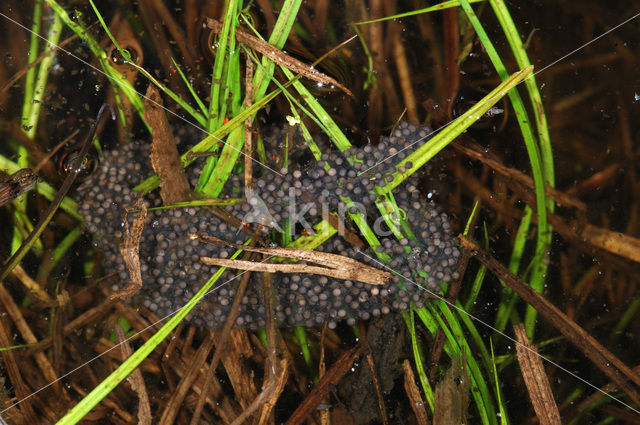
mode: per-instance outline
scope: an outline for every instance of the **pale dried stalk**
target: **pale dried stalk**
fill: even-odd
[[[270,272],[318,274],[345,280],[354,280],[375,285],[385,285],[391,278],[391,274],[359,262],[348,257],[335,254],[291,248],[262,248],[250,247],[228,243],[217,238],[208,236],[191,235],[211,242],[230,246],[247,251],[311,262],[321,264],[327,267],[322,267],[305,264],[278,264],[224,259],[205,257],[201,257],[201,261],[206,265],[221,266],[243,270],[250,270],[258,272]]]

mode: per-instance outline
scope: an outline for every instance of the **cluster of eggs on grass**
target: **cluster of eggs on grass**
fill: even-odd
[[[379,144],[350,149],[343,153],[336,150],[323,153],[320,161],[307,163],[292,155],[288,168],[275,173],[262,169],[246,201],[224,207],[229,214],[240,220],[242,229],[222,219],[205,207],[188,206],[183,208],[153,209],[148,212],[139,250],[143,288],[129,300],[164,317],[178,311],[211,277],[217,268],[201,263],[201,257],[229,258],[236,248],[211,244],[190,236],[196,234],[212,236],[234,244],[244,244],[249,237],[246,227],[260,230],[264,239],[277,247],[283,228],[294,219],[313,226],[323,219],[323,214],[337,212],[347,200],[356,201],[370,222],[376,217],[374,185],[383,186],[393,180],[394,165],[425,142],[430,131],[428,127],[401,122],[390,137],[383,137]],[[370,266],[391,271],[392,279],[384,286],[311,274],[271,274],[274,319],[282,326],[328,324],[332,327],[342,320],[352,323],[414,306],[421,307],[432,292],[438,292],[443,284],[459,278],[456,268],[460,254],[453,239],[447,215],[437,205],[423,197],[416,174],[393,190],[395,201],[414,237],[398,239],[387,233],[378,237],[380,245],[373,249],[348,243],[343,235],[335,234],[316,249],[346,256]],[[129,274],[119,249],[125,236],[126,219],[131,223],[135,214],[125,215],[125,208],[133,205],[140,195],[133,188],[153,173],[148,162],[150,146],[132,141],[104,154],[96,171],[79,189],[82,200],[80,210],[88,230],[95,235],[96,244],[103,252],[105,273],[112,273],[111,290],[118,291],[129,283]],[[192,323],[213,329],[222,326],[228,315],[244,271],[227,269],[216,282],[211,290],[188,316]],[[242,297],[235,326],[256,329],[266,325],[262,273],[250,273],[248,285]],[[237,197],[244,185],[242,174],[232,174],[221,196]],[[265,140],[266,149],[278,153],[284,130],[274,130]],[[163,206],[156,190],[143,196],[149,208]],[[198,180],[197,167],[189,167],[188,172],[192,184]],[[378,259],[383,253],[391,260],[387,265]],[[345,218],[347,226],[357,233],[357,228]],[[299,205],[291,207],[292,198]]]

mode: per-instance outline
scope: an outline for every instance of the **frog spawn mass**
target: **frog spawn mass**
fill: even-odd
[[[375,250],[390,256],[391,262],[385,266],[377,257],[376,252],[349,244],[340,235],[334,235],[316,250],[343,255],[379,269],[392,270],[392,279],[383,286],[316,275],[275,273],[271,275],[275,319],[281,326],[329,324],[333,328],[340,319],[349,323],[424,304],[430,291],[438,292],[441,284],[459,278],[456,268],[460,254],[452,237],[448,218],[437,205],[423,198],[417,187],[418,176],[414,175],[394,191],[394,198],[416,238],[398,240],[386,229],[378,229],[381,244]],[[264,239],[280,240],[279,233],[287,223],[303,223],[308,230],[330,212],[355,212],[354,208],[369,217],[370,222],[376,219],[374,184],[383,185],[389,182],[393,166],[425,141],[430,129],[402,122],[390,137],[383,137],[379,145],[323,154],[321,160],[304,167],[298,162],[276,174],[265,170],[244,202],[225,207],[227,212],[241,220],[243,228],[260,229]],[[206,243],[201,238],[191,238],[193,234],[213,236],[228,242],[242,244],[248,240],[247,233],[223,220],[202,206],[148,211],[139,249],[143,288],[129,300],[134,304],[143,305],[162,318],[178,310],[211,278],[217,268],[202,264],[201,257],[228,258],[235,252],[234,248]],[[88,230],[96,236],[96,245],[103,250],[105,270],[116,274],[111,290],[118,291],[129,283],[129,274],[119,249],[125,235],[125,216],[131,225],[135,214],[125,215],[125,207],[131,207],[140,195],[131,189],[153,173],[148,161],[150,147],[137,143],[127,143],[116,151],[105,152],[98,170],[79,188],[83,199],[80,210]],[[228,315],[242,276],[245,272],[227,269],[219,278],[212,289],[188,316],[192,323],[213,329],[221,326]],[[261,273],[251,273],[236,319],[236,326],[253,329],[265,326],[265,308]],[[231,175],[221,196],[237,197],[243,182],[240,175]],[[149,207],[162,206],[157,190],[144,196]],[[265,145],[277,150],[278,137],[283,133],[275,131]],[[191,166],[188,170],[192,184],[198,179]],[[346,159],[350,156],[357,158],[352,167]]]

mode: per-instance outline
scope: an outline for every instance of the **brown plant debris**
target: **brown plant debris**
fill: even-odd
[[[246,44],[254,50],[262,54],[278,65],[284,66],[292,71],[301,75],[307,78],[329,86],[333,86],[337,87],[350,96],[352,96],[352,92],[344,86],[334,79],[318,71],[312,66],[306,64],[288,55],[281,50],[259,38],[255,37],[240,29],[236,29],[236,39],[241,42]],[[206,23],[207,27],[215,34],[219,34],[222,29],[222,24],[215,19],[207,18]]]
[[[380,383],[377,375],[373,357],[370,351],[365,355],[368,365],[369,369],[371,373],[372,381],[375,391],[378,404],[378,409],[381,421],[383,425],[388,425],[386,409],[382,395],[380,387]]]
[[[142,280],[140,264],[139,249],[140,241],[147,213],[147,208],[142,198],[139,198],[133,207],[140,210],[133,222],[132,228],[129,227],[128,221],[125,216],[124,222],[125,224],[125,235],[124,242],[120,248],[121,255],[122,255],[130,275],[130,280],[129,284],[110,296],[110,300],[117,299],[126,299],[136,294],[142,287]]]
[[[283,391],[289,375],[289,362],[286,357],[279,361],[278,376],[270,376],[267,384],[267,388],[273,387],[270,398],[263,404],[260,410],[258,422],[259,425],[266,425],[272,418],[272,413],[276,403]]]
[[[190,199],[191,191],[187,177],[182,165],[178,151],[173,138],[172,131],[166,116],[158,90],[150,84],[146,92],[145,107],[145,119],[151,128],[153,136],[151,154],[151,163],[154,170],[158,175],[161,181],[160,186],[161,190],[160,194],[165,205],[171,204]]]
[[[32,296],[44,305],[49,306],[57,306],[58,302],[47,293],[24,269],[19,263],[10,273],[10,275],[18,279],[30,293]]]
[[[471,148],[458,143],[452,143],[452,147],[462,153],[485,164],[508,179],[516,182],[526,187],[531,190],[534,190],[534,183],[532,178],[519,170],[512,168],[506,166],[500,162],[489,153],[483,151],[480,146],[474,143]],[[545,194],[552,199],[560,206],[573,207],[581,211],[586,211],[587,207],[585,203],[573,196],[558,190],[552,187],[545,186]]]
[[[302,402],[288,420],[285,425],[298,425],[304,422],[315,409],[316,407],[328,393],[331,386],[336,386],[352,366],[355,361],[360,357],[365,347],[361,344],[341,354],[342,355],[336,362],[319,381],[317,385],[313,388],[309,394]]]
[[[636,238],[626,234],[587,224],[580,232],[580,236],[593,245],[610,252],[640,264],[640,240]]]
[[[34,187],[37,181],[37,177],[30,168],[23,168],[8,176],[4,175],[0,170],[0,206],[1,206],[29,191]]]
[[[390,273],[366,265],[348,257],[336,254],[292,248],[256,248],[228,243],[217,238],[209,236],[196,236],[207,241],[232,246],[238,249],[265,254],[272,256],[282,257],[322,264],[329,267],[312,266],[305,264],[278,264],[237,260],[230,260],[217,258],[201,257],[203,263],[209,265],[227,267],[242,270],[249,270],[257,272],[270,272],[317,274],[347,280],[354,280],[375,285],[385,285],[392,277]]]
[[[470,381],[463,364],[463,360],[459,358],[453,358],[451,366],[442,380],[436,387],[434,398],[434,412],[433,425],[455,425],[467,423],[466,417],[469,401],[469,395]]]
[[[1,354],[5,371],[8,374],[16,396],[19,401],[24,400],[15,412],[11,412],[15,417],[22,416],[31,423],[37,423],[37,417],[32,404],[35,400],[30,399],[31,390],[23,380],[20,366],[13,350],[3,350]],[[6,329],[4,320],[0,320],[0,344],[4,347],[9,347],[13,345],[13,342],[9,336],[9,331]],[[2,408],[7,408],[3,404]]]
[[[138,425],[150,425],[152,422],[151,408],[147,391],[140,368],[136,368],[127,379],[128,379],[131,384],[132,389],[137,392],[139,397],[138,416]],[[133,351],[125,335],[124,331],[120,325],[116,325],[114,328],[115,334],[120,345],[123,361],[132,355]]]
[[[554,425],[561,424],[560,414],[552,393],[548,378],[536,347],[529,343],[523,324],[514,325],[515,336],[519,343],[516,346],[518,360],[528,391],[529,395],[538,419],[541,425]]]
[[[428,425],[428,418],[424,403],[420,391],[415,382],[415,377],[408,359],[403,360],[402,368],[404,373],[404,387],[410,402],[410,405],[416,417],[416,421],[418,425]]]
[[[459,235],[459,239],[463,248],[468,249],[471,253],[508,286],[512,289],[526,302],[532,306],[570,341],[578,348],[630,398],[636,405],[640,405],[640,393],[627,381],[630,380],[640,387],[640,376],[636,374],[616,356],[608,350],[586,331],[542,296],[491,256],[464,236]]]
[[[170,399],[166,402],[162,415],[158,423],[161,425],[168,425],[173,424],[188,393],[192,388],[196,380],[201,373],[201,370],[211,350],[213,349],[215,341],[213,332],[209,332],[206,336],[205,339],[198,349],[196,354],[187,365],[188,367],[176,389],[172,393]]]
[[[199,423],[199,419],[206,400],[210,382],[214,379],[216,369],[221,358],[223,358],[224,365],[230,380],[242,407],[246,407],[251,399],[255,398],[256,390],[250,373],[247,373],[245,365],[240,361],[241,355],[236,356],[232,351],[226,349],[225,344],[231,332],[232,327],[238,314],[240,304],[248,283],[251,273],[245,273],[242,278],[235,297],[229,314],[220,333],[216,337],[216,348],[210,365],[207,371],[204,384],[197,404],[191,420],[191,424],[195,424]],[[254,254],[249,253],[245,253],[245,257],[248,258]],[[238,348],[235,344],[231,348]],[[236,331],[235,336],[239,335]]]

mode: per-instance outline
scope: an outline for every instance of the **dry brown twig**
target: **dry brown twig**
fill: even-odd
[[[352,97],[352,92],[344,86],[334,79],[318,71],[313,67],[302,62],[288,55],[281,50],[270,44],[240,29],[236,29],[236,36],[237,40],[246,44],[254,50],[262,54],[278,65],[282,65],[292,71],[312,80],[329,86],[333,86],[337,87]],[[206,24],[208,28],[212,30],[212,34],[219,34],[222,29],[222,25],[219,21],[210,18],[206,18]]]
[[[195,425],[199,423],[199,419],[206,400],[210,381],[215,378],[215,371],[222,356],[225,348],[225,344],[238,313],[240,304],[246,290],[251,273],[246,271],[242,277],[228,315],[223,326],[220,336],[217,340],[215,352],[210,365],[205,376],[205,380],[203,386],[197,405],[191,420],[191,424]],[[253,396],[252,383],[249,383],[241,389]],[[242,401],[244,397],[239,397]]]
[[[188,392],[192,387],[197,377],[201,374],[201,370],[210,352],[213,349],[215,341],[214,334],[211,330],[207,335],[204,342],[200,346],[195,357],[190,363],[190,367],[183,376],[178,386],[165,406],[159,422],[160,425],[168,425],[173,424],[178,413]]]
[[[579,235],[587,242],[599,248],[628,259],[640,264],[640,240],[632,236],[626,234],[587,224],[579,231]]]
[[[410,402],[410,405],[416,417],[416,421],[418,425],[428,425],[429,423],[425,406],[420,391],[415,382],[415,377],[410,365],[409,360],[405,359],[402,366],[404,373],[404,387]]]
[[[32,402],[35,400],[31,400],[29,396],[32,392],[28,385],[24,382],[18,360],[13,350],[4,350],[0,353],[2,358],[5,371],[9,378],[14,388],[15,395],[19,400],[23,400],[18,411],[32,423],[37,423],[38,416],[34,412]],[[9,347],[13,345],[13,342],[9,336],[10,332],[8,328],[4,328],[6,320],[0,320],[0,345],[4,347]],[[15,417],[19,415],[14,413]]]
[[[298,425],[304,422],[307,418],[314,411],[316,407],[328,393],[331,387],[337,385],[344,376],[350,369],[355,361],[360,357],[365,349],[364,345],[359,345],[341,354],[341,356],[319,381],[290,417],[287,421],[285,425]]]
[[[354,280],[375,285],[385,285],[392,277],[390,273],[366,265],[348,257],[335,254],[291,248],[257,248],[229,243],[214,237],[202,235],[191,235],[195,238],[199,238],[213,243],[231,246],[237,249],[265,254],[275,257],[282,257],[322,264],[329,267],[312,266],[305,264],[277,264],[261,262],[256,262],[205,257],[201,257],[201,261],[205,264],[259,272],[270,272],[318,274],[346,280]]]
[[[124,242],[120,249],[122,255],[130,275],[130,282],[124,287],[114,294],[110,295],[109,300],[120,299],[126,299],[136,294],[142,287],[142,280],[139,253],[139,246],[144,224],[147,214],[147,207],[142,198],[139,198],[134,205],[134,209],[140,210],[133,222],[132,228],[129,227],[128,221],[126,216],[129,212],[125,213],[123,221],[125,224],[125,235]]]
[[[8,314],[25,342],[30,345],[39,343],[36,336],[23,315],[21,309],[15,302],[11,295],[1,283],[0,285],[0,301]],[[57,388],[59,386],[58,381],[58,377],[48,358],[44,352],[35,352],[34,358],[40,369],[44,378],[48,382],[54,382]]]
[[[387,418],[386,407],[383,399],[377,372],[375,366],[373,357],[370,351],[365,355],[368,364],[372,379],[373,386],[375,391],[378,404],[378,410],[382,424],[387,425],[388,423]]]
[[[533,179],[524,173],[516,169],[508,167],[504,165],[496,159],[486,153],[481,151],[478,146],[469,147],[465,146],[460,143],[454,143],[450,146],[464,154],[485,164],[492,169],[509,179],[513,179],[528,188],[532,190],[534,189]],[[586,211],[587,207],[585,203],[572,196],[554,188],[547,186],[545,189],[545,193],[558,204],[566,207],[570,206],[582,211]]]
[[[541,425],[558,425],[562,423],[558,408],[553,396],[547,375],[539,355],[535,346],[529,343],[523,324],[519,324],[514,326],[516,338],[520,344],[516,345],[517,355],[518,360],[528,391],[529,395],[538,419]]]
[[[58,306],[59,302],[48,294],[34,279],[29,276],[19,263],[9,274],[19,280],[29,292],[31,295],[45,306]]]
[[[136,368],[127,379],[128,379],[131,384],[132,389],[138,393],[139,400],[138,413],[138,425],[150,425],[152,422],[151,407],[149,402],[149,398],[142,374],[139,368]],[[114,328],[115,334],[120,345],[123,362],[127,358],[131,356],[133,352],[124,333],[124,331],[120,325],[116,325]]]
[[[266,333],[267,339],[267,359],[265,365],[265,377],[263,382],[262,391],[244,411],[233,421],[231,425],[239,425],[243,423],[256,411],[260,409],[259,425],[266,424],[271,415],[272,410],[283,389],[288,377],[288,360],[286,357],[279,361],[276,360],[276,337],[275,324],[273,318],[273,298],[271,292],[271,283],[269,274],[263,274],[263,291],[265,310]]]
[[[244,158],[245,194],[253,186],[253,161],[252,157],[253,153],[252,122],[252,117],[248,116],[244,123],[245,129]],[[253,90],[253,82],[254,66],[253,62],[247,57],[245,76],[245,108],[247,109],[252,106]]]
[[[479,260],[500,279],[515,292],[526,302],[532,306],[570,341],[578,348],[630,398],[636,405],[640,406],[640,393],[628,382],[631,381],[640,387],[640,376],[635,373],[615,355],[608,350],[581,327],[518,277],[511,272],[499,262],[464,236],[459,235],[459,239],[463,248],[470,251],[471,255]]]

